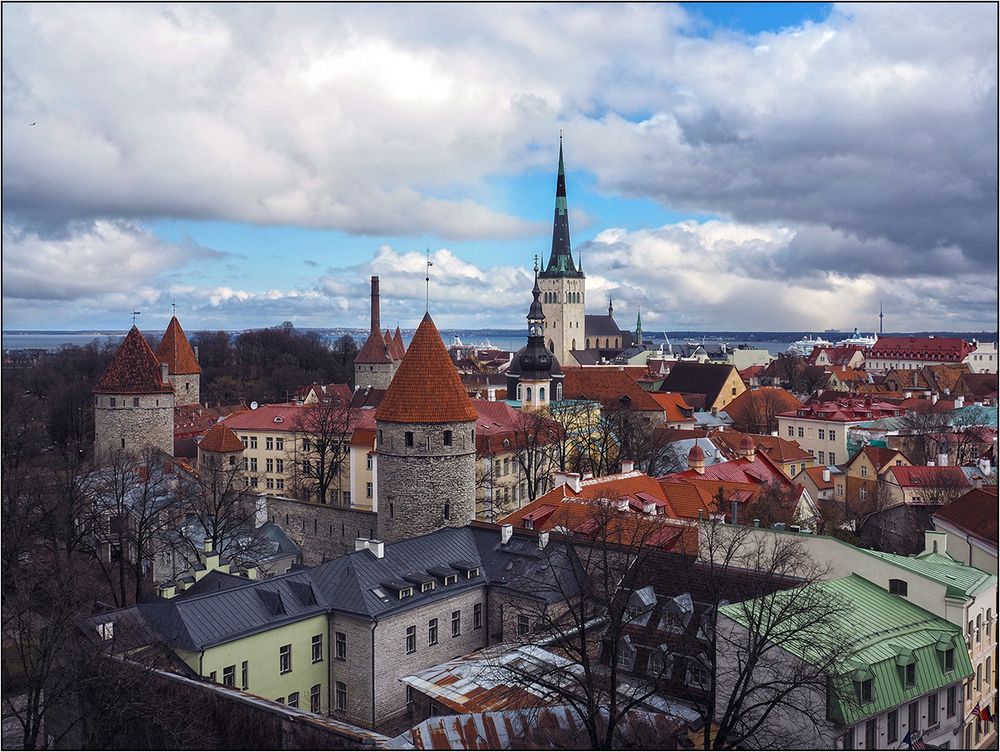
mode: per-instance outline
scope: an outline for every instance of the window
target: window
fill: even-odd
[[[407,684],[405,688],[406,692],[406,702],[408,706],[412,705],[414,697],[413,696],[413,687]]]
[[[110,400],[110,406],[112,407],[116,407],[117,405],[117,398],[115,397],[111,397]]]
[[[985,632],[988,639],[991,635],[992,610],[987,608],[986,615]]]
[[[818,453],[819,462],[822,464],[825,464],[825,452],[821,449]]]
[[[860,469],[860,473],[862,477],[867,477],[867,466],[863,465],[862,465]]]
[[[482,603],[476,603],[473,607],[473,628],[477,629],[481,628],[483,623],[482,616]]]
[[[217,673],[216,671],[212,671],[209,675],[209,679],[212,683],[217,681]]]
[[[453,432],[450,430],[444,430],[443,433],[443,446],[452,446],[453,436]]]
[[[829,440],[833,442],[836,438],[836,433],[833,429],[829,430]]]
[[[945,672],[950,672],[955,670],[955,652],[954,648],[948,648],[944,653],[944,668]]]
[[[284,487],[284,480],[285,479],[279,478],[275,480],[275,485],[276,489],[283,489]]]
[[[310,712],[317,713],[321,712],[321,684],[316,684],[311,687],[310,692]]]
[[[302,443],[302,449],[305,453],[311,451],[311,442],[309,438],[303,438]]]
[[[256,473],[258,469],[257,458],[253,457],[249,459],[249,471]]]
[[[896,579],[889,579],[889,592],[897,595],[906,596],[908,590],[907,581]]]
[[[292,658],[291,654],[292,646],[290,644],[279,647],[279,659],[280,673],[283,674],[288,673],[292,671]]]
[[[976,643],[981,642],[981,639],[982,614],[978,614],[976,617],[975,635],[975,639]]]
[[[898,739],[898,710],[893,708],[887,715],[887,743],[895,743]]]
[[[703,687],[707,687],[710,682],[710,676],[705,666],[698,659],[694,659],[689,662],[689,670],[691,681]]]
[[[366,498],[371,499],[373,498],[373,482],[366,482]]]
[[[916,673],[915,675],[916,664],[915,662],[909,664],[904,667],[904,688],[908,689],[913,687],[915,684]]]
[[[982,671],[983,667],[982,664],[979,664],[976,669],[976,691],[981,693],[982,687]]]
[[[343,682],[337,681],[335,687],[335,697],[336,709],[342,711],[346,710],[347,700],[347,691],[346,684]]]
[[[407,654],[411,654],[416,652],[416,626],[409,626],[406,630],[406,636],[405,641]]]
[[[824,429],[819,429],[818,432],[818,437],[821,441],[825,439],[825,433]]]
[[[870,750],[877,749],[877,733],[878,727],[877,718],[867,720],[865,730],[865,747]]]
[[[231,665],[223,668],[223,686],[235,687],[235,665]]]
[[[529,631],[530,628],[528,615],[523,614],[519,614],[517,618],[517,633],[519,636],[526,635]]]
[[[938,722],[938,696],[937,692],[932,692],[927,699],[927,721],[929,726],[934,727]]]
[[[284,449],[284,440],[281,436],[275,439],[275,449],[280,451]]]
[[[855,731],[853,727],[846,730],[846,731],[842,738],[842,749],[847,750],[852,750],[855,746]]]
[[[273,450],[274,447],[273,442],[273,437],[266,437],[265,440],[265,449],[268,450]]]
[[[343,491],[343,503],[345,506],[351,504],[351,499],[352,495],[350,491]]]
[[[444,575],[443,582],[445,586],[452,584],[457,583],[457,575],[452,574]]]
[[[872,702],[872,690],[873,680],[869,678],[856,683],[857,692],[859,700],[864,703]]]
[[[372,470],[373,468],[373,460],[372,456],[368,456],[366,466],[368,470]]]
[[[804,436],[804,428],[802,427],[798,427],[797,432],[798,439],[799,438],[803,438]]]
[[[270,473],[274,471],[274,462],[272,458],[267,458],[265,461],[265,470]]]
[[[908,732],[915,732],[919,730],[919,702],[911,702],[908,706]]]
[[[285,702],[285,698],[286,697],[282,696],[277,698],[276,699],[275,701],[279,704],[284,704]]]
[[[946,697],[946,713],[947,717],[955,717],[957,710],[957,685],[948,686]]]
[[[438,619],[434,618],[429,620],[428,625],[428,645],[431,646],[438,644]]]
[[[835,457],[835,453],[831,451],[831,452],[828,453],[828,461],[830,465],[835,465],[836,463]]]
[[[302,467],[303,473],[308,474],[312,473],[312,465],[310,460],[306,459],[302,463]]]
[[[284,472],[284,460],[279,458],[275,462],[276,467],[275,468],[276,472],[280,473]]]
[[[450,520],[450,503],[445,501],[443,508],[443,516],[445,520]]]
[[[268,489],[273,489],[274,487],[274,479],[272,478],[266,478],[265,481],[265,487]]]
[[[405,439],[405,447],[414,447],[414,436],[412,431],[408,431],[404,433]]]
[[[335,632],[335,655],[338,660],[346,660],[346,634],[341,632]]]
[[[451,620],[452,636],[457,638],[461,633],[461,610],[456,610],[452,612]]]
[[[288,699],[287,706],[294,708],[299,708],[299,692],[293,692],[288,695]]]
[[[787,429],[787,433],[789,437],[794,437],[794,427],[790,425],[789,425]]]
[[[139,405],[139,397],[133,397],[133,405],[134,407],[138,407]]]
[[[321,662],[323,659],[323,634],[319,634],[312,637],[311,649],[312,661],[314,663]]]
[[[251,436],[249,437],[250,447],[252,449],[257,449],[258,445],[258,440],[256,436]]]

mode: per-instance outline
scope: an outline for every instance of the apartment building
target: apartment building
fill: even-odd
[[[848,461],[848,429],[863,422],[902,415],[904,411],[894,405],[865,398],[850,398],[840,400],[807,404],[794,410],[783,412],[777,416],[779,436],[796,442],[805,450],[814,456],[820,465],[832,465]]]

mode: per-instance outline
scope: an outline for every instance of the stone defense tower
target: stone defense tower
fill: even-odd
[[[539,275],[542,305],[545,318],[545,343],[549,350],[563,365],[576,363],[569,352],[574,349],[582,349],[586,347],[585,326],[585,274],[574,264],[571,249],[563,157],[562,140],[560,136],[559,157],[552,245],[551,253],[547,267]]]
[[[160,363],[138,328],[133,325],[93,392],[95,399],[95,462],[100,463],[106,462],[117,452],[123,451],[137,454],[147,447],[155,447],[173,456],[173,431],[175,399],[173,386],[168,382],[167,365]]]
[[[425,314],[388,390],[376,411],[377,443],[376,468],[378,529],[381,540],[391,542],[430,532],[446,526],[463,526],[475,517],[475,430],[477,414],[429,314]]]
[[[371,387],[384,390],[389,387],[404,355],[402,338],[398,326],[394,336],[387,330],[383,333],[380,328],[379,276],[371,276],[371,315],[370,332],[365,342],[355,358],[355,388]]]
[[[173,315],[155,353],[157,360],[168,367],[167,378],[174,389],[176,405],[196,404],[200,403],[200,377],[201,371],[196,353],[192,348],[177,318]]]
[[[538,266],[536,257],[533,301],[527,314],[528,326],[528,335],[527,346],[521,349],[515,354],[507,371],[507,388],[508,398],[516,397],[524,411],[540,410],[548,407],[551,400],[561,400],[563,374],[558,360],[546,347],[544,341],[544,330],[545,318],[540,300],[541,294],[538,279]]]

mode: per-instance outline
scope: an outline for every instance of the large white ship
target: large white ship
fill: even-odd
[[[859,345],[865,347],[871,347],[875,345],[878,339],[877,333],[873,333],[869,336],[862,335],[856,326],[851,336],[837,342],[837,345]]]
[[[809,335],[807,335],[799,340],[790,344],[786,350],[788,354],[808,356],[816,346],[825,347],[831,347],[833,343],[820,337],[813,338]]]

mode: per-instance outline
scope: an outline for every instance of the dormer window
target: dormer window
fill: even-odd
[[[433,581],[421,583],[421,592],[426,592],[435,589],[435,584]]]
[[[446,586],[457,583],[457,574],[450,574],[445,576],[443,579],[444,585]]]
[[[471,579],[475,577],[479,576],[480,571],[478,567],[476,568],[470,569],[466,571],[466,575],[467,579]]]
[[[413,594],[413,589],[408,587],[409,588],[404,588],[399,590],[398,594],[398,598],[401,600],[407,597],[411,597]]]
[[[280,416],[275,416],[273,420],[274,423],[282,423],[283,421],[282,417]]]
[[[863,703],[870,703],[873,698],[873,678],[867,678],[860,681],[855,681],[855,687],[858,699]]]
[[[890,593],[902,596],[907,596],[908,589],[908,585],[906,581],[898,579],[889,579],[889,591]]]

